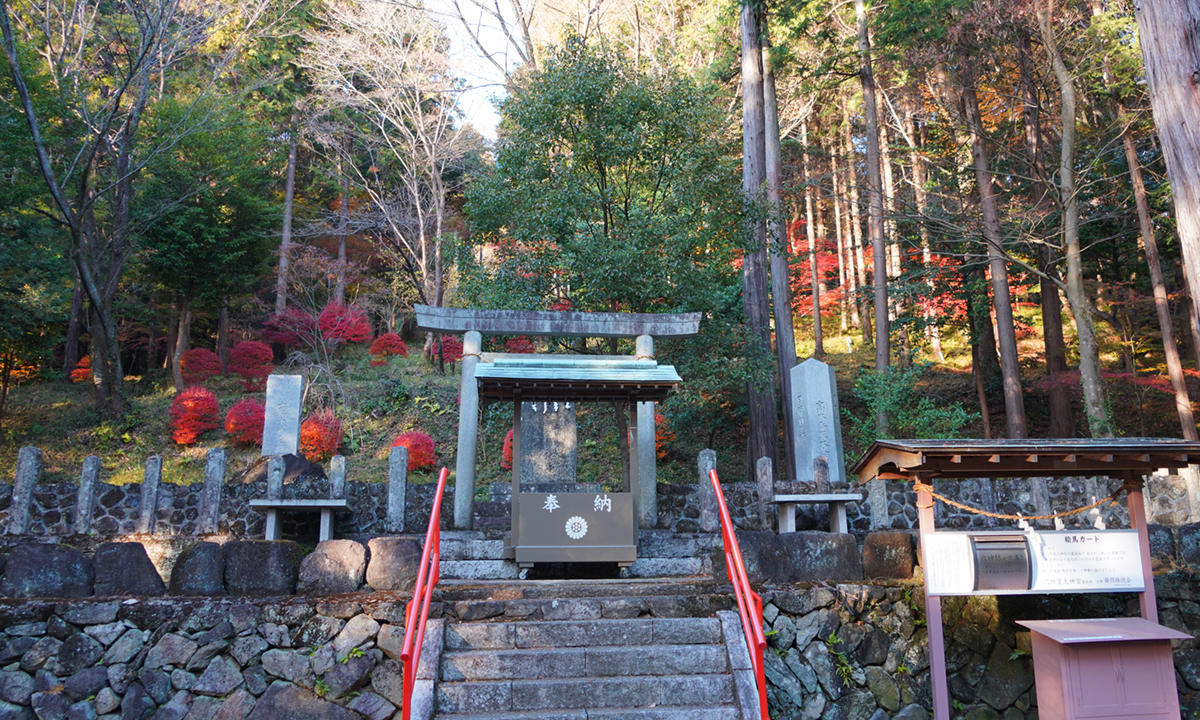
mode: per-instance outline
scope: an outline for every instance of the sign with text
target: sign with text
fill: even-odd
[[[1137,532],[1132,530],[1105,530],[1008,533],[965,533],[947,532],[929,533],[924,536],[923,558],[927,588],[930,595],[975,595],[1107,592],[1141,592],[1144,586]]]

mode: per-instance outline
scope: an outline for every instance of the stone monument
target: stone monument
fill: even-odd
[[[520,478],[523,485],[546,483],[572,483],[576,482],[577,460],[577,438],[576,411],[572,403],[560,402],[529,402],[521,404],[521,459]]]
[[[262,449],[262,456],[298,454],[300,433],[300,418],[304,384],[303,377],[298,375],[277,375],[273,374],[268,377],[267,386],[265,416]]]
[[[818,360],[811,358],[791,368],[793,394],[791,400],[795,420],[794,439],[796,462],[796,479],[802,481],[815,481],[813,467],[815,457],[827,458],[830,483],[846,482],[846,478],[835,371],[832,367]]]

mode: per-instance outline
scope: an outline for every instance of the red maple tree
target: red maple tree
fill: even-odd
[[[170,411],[170,424],[172,431],[172,438],[177,444],[186,445],[194,444],[201,435],[220,426],[219,406],[215,395],[205,387],[193,386],[187,388],[174,399]]]
[[[234,442],[247,445],[262,445],[265,419],[265,405],[261,401],[251,398],[244,398],[232,406],[225,417],[225,430]]]

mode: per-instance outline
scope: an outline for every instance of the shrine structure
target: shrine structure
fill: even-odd
[[[657,519],[654,402],[665,399],[681,380],[673,368],[654,361],[654,337],[682,338],[698,333],[700,314],[653,314],[451,309],[416,305],[418,327],[432,332],[463,334],[462,376],[454,505],[455,528],[468,529],[472,526],[480,402],[513,402],[513,464],[510,532],[504,554],[523,568],[539,562],[613,562],[626,567],[636,559],[639,527],[654,527]],[[630,436],[630,461],[619,492],[522,492],[522,403],[542,404],[543,410],[579,402],[616,402],[627,407]],[[482,336],[486,334],[554,337],[635,338],[635,356],[520,354],[482,352]]]

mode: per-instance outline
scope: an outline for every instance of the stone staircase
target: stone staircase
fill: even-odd
[[[755,717],[757,696],[739,621],[728,594],[710,582],[662,580],[544,581],[441,586],[447,619],[435,693],[435,717],[450,720],[739,720]]]

